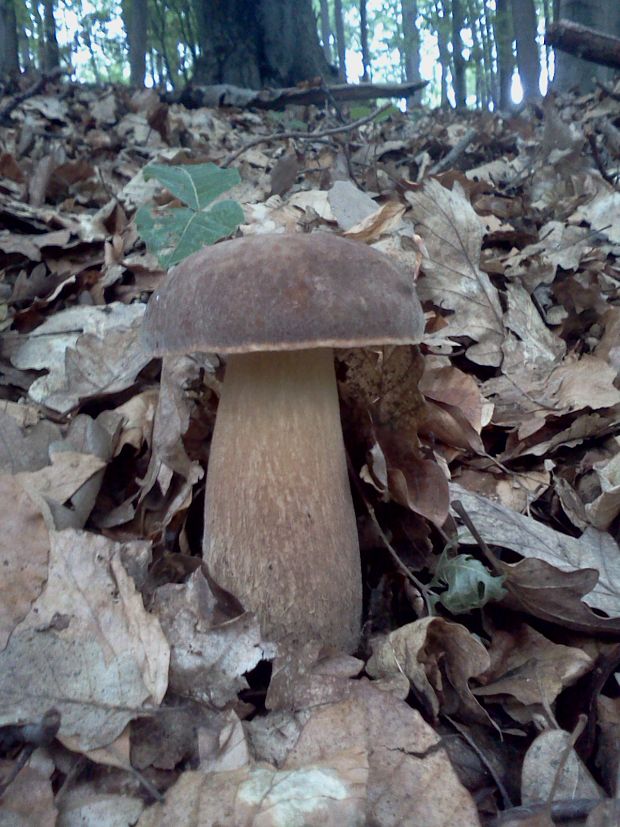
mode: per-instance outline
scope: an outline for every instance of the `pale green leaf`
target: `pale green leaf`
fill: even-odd
[[[438,599],[448,611],[457,614],[466,612],[483,607],[489,601],[501,599],[505,593],[503,586],[504,576],[495,576],[478,560],[467,554],[461,554],[454,556],[450,556],[445,550],[439,559],[432,586],[443,585],[447,586],[447,590],[441,593]]]
[[[206,164],[169,166],[158,164],[149,164],[143,171],[145,181],[155,177],[176,197],[193,210],[202,210],[216,198],[239,183],[240,179],[238,169],[221,169],[211,162]]]

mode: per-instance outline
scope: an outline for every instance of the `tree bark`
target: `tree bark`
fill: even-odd
[[[452,33],[451,31],[452,47],[453,83],[456,108],[465,108],[466,104],[466,89],[465,60],[463,54],[463,46],[461,33],[464,26],[464,20],[461,0],[452,0]]]
[[[127,38],[130,68],[130,86],[143,89],[146,71],[147,32],[148,10],[147,0],[129,0],[123,4],[123,14]]]
[[[44,0],[43,4],[44,12],[43,24],[44,26],[44,43],[43,64],[42,68],[44,72],[49,72],[59,67],[60,63],[60,56],[56,32],[56,27],[54,13],[54,0]]]
[[[346,46],[344,30],[342,0],[334,0],[334,12],[336,36],[336,41],[338,58],[339,80],[345,84],[347,80],[346,57]]]
[[[569,21],[560,21],[551,25],[544,40],[554,47],[588,61],[618,69],[620,69],[620,39]]]
[[[204,84],[226,83],[254,89],[270,86],[290,86],[318,76],[329,77],[330,69],[320,45],[313,12],[310,0],[227,0],[226,4],[214,0],[194,0],[199,28],[200,55],[196,65],[194,81]]]
[[[331,44],[331,28],[330,24],[328,0],[320,0],[320,22],[322,46],[326,61],[330,64],[332,61]]]
[[[407,82],[416,83],[421,81],[420,64],[420,35],[417,22],[418,9],[417,0],[401,0],[401,5],[405,78]],[[407,99],[407,108],[421,104],[421,91]]]
[[[443,0],[435,0],[435,7],[437,26],[438,49],[440,58],[441,69],[440,96],[441,106],[445,108],[448,104],[448,89],[447,76],[450,63],[450,59],[448,47],[449,23],[446,6],[444,4]]]
[[[370,60],[368,42],[368,34],[367,5],[366,0],[360,0],[359,6],[360,16],[360,36],[362,63],[362,73],[361,82],[365,83],[370,81]]]
[[[540,79],[540,58],[536,40],[537,32],[537,15],[533,0],[511,0],[513,28],[515,35],[518,71],[523,91],[524,101],[528,102],[540,97],[539,83]]]
[[[510,16],[510,10],[508,4],[509,0],[496,0],[495,37],[498,59],[499,99],[499,107],[501,111],[508,111],[512,106],[511,92],[512,76],[514,64],[514,58],[512,48],[512,28]]]
[[[0,0],[0,79],[10,78],[18,75],[20,70],[19,59],[16,14],[15,9],[14,0]]]
[[[559,16],[562,20],[569,21],[615,36],[620,36],[620,3],[616,0],[560,0]],[[601,65],[596,65],[572,54],[557,49],[555,53],[556,68],[553,84],[554,90],[564,92],[574,88],[583,94],[593,88],[597,80],[604,82],[613,77],[613,70]]]

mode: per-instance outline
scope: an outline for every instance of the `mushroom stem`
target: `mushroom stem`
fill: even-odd
[[[207,473],[203,554],[213,579],[238,599],[246,609],[256,612],[266,638],[302,643],[313,639],[352,651],[359,639],[361,611],[361,574],[356,523],[349,485],[332,352],[331,348],[282,352],[245,353],[229,356],[213,437]]]

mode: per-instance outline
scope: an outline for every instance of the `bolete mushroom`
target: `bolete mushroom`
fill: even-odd
[[[172,269],[163,286],[151,297],[144,320],[143,339],[154,356],[213,351],[227,356],[225,376],[210,450],[206,485],[203,554],[210,576],[248,609],[257,613],[265,637],[301,643],[314,639],[352,652],[359,639],[362,604],[361,572],[355,515],[348,480],[332,349],[418,342],[423,329],[423,315],[410,277],[393,259],[364,245],[323,231],[310,234],[261,235],[240,238],[204,248]]]

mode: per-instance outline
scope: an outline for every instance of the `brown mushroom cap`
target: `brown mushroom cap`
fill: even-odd
[[[410,277],[389,257],[360,243],[324,232],[310,234],[261,235],[239,238],[202,249],[171,270],[166,282],[153,296],[146,311],[143,328],[143,342],[154,355],[203,351],[231,353],[304,349],[318,347],[361,347],[380,344],[408,344],[420,341],[424,324],[424,317]]]

